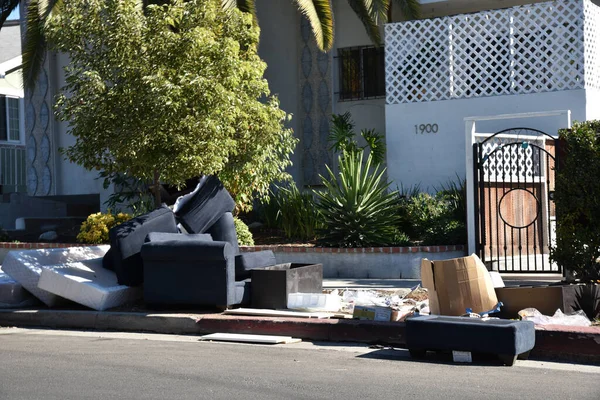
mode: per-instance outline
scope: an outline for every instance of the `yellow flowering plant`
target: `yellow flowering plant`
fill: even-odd
[[[92,244],[100,244],[109,242],[108,232],[113,227],[127,221],[133,217],[129,214],[124,213],[112,214],[109,209],[109,213],[97,213],[89,215],[87,219],[81,225],[79,234],[77,236],[77,241],[81,243]]]

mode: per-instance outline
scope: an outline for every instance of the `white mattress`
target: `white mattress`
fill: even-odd
[[[22,285],[11,278],[10,276],[3,272],[0,266],[0,308],[19,308],[34,305],[36,301],[32,295],[24,289]]]
[[[38,288],[73,301],[99,311],[123,305],[141,298],[143,293],[141,289],[118,284],[116,274],[102,267],[102,258],[69,263],[43,268],[38,284]]]
[[[67,301],[65,299],[45,290],[38,288],[38,282],[43,269],[52,266],[73,262],[102,258],[111,246],[104,245],[102,246],[74,247],[68,248],[44,249],[16,251],[10,251],[6,256],[2,265],[3,271],[20,284],[49,307],[57,306]]]

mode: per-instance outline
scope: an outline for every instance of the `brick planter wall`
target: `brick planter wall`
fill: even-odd
[[[269,250],[274,252],[278,263],[296,262],[303,263],[323,263],[324,278],[371,279],[420,279],[420,262],[422,258],[436,260],[460,257],[465,256],[465,248],[461,245],[452,245],[450,246],[379,247],[359,248],[333,248],[298,246],[263,246],[241,247],[241,251],[246,252]],[[86,246],[81,244],[57,243],[18,243],[0,242],[0,264],[8,251],[47,248],[57,248]]]
[[[383,247],[355,248],[332,248],[297,246],[265,246],[241,247],[242,251],[251,251],[272,250],[275,254],[277,262],[282,263],[292,262],[303,263],[322,263],[324,278],[371,279],[420,279],[420,263],[422,258],[437,260],[461,257],[465,255],[465,247],[461,245],[454,245],[450,246]]]

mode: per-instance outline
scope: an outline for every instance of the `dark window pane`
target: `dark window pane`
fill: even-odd
[[[339,51],[340,71],[340,99],[347,99],[360,98],[361,96],[360,50],[360,49],[342,49]]]
[[[0,141],[6,141],[7,139],[7,130],[6,109],[6,97],[2,96],[0,96]]]
[[[343,100],[360,99],[385,96],[385,80],[384,49],[372,47],[358,47],[354,48],[338,49],[339,69],[340,82],[339,87],[339,99]]]
[[[385,95],[385,82],[384,59],[384,53],[383,48],[364,48],[363,53],[364,97],[376,97]]]

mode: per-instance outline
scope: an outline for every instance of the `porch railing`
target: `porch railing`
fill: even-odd
[[[25,146],[21,145],[0,144],[0,193],[22,192],[26,192],[26,159]]]
[[[514,94],[523,94],[600,87],[600,8],[588,0],[557,0],[548,2],[461,15],[388,24],[385,28],[386,103],[393,104]]]

